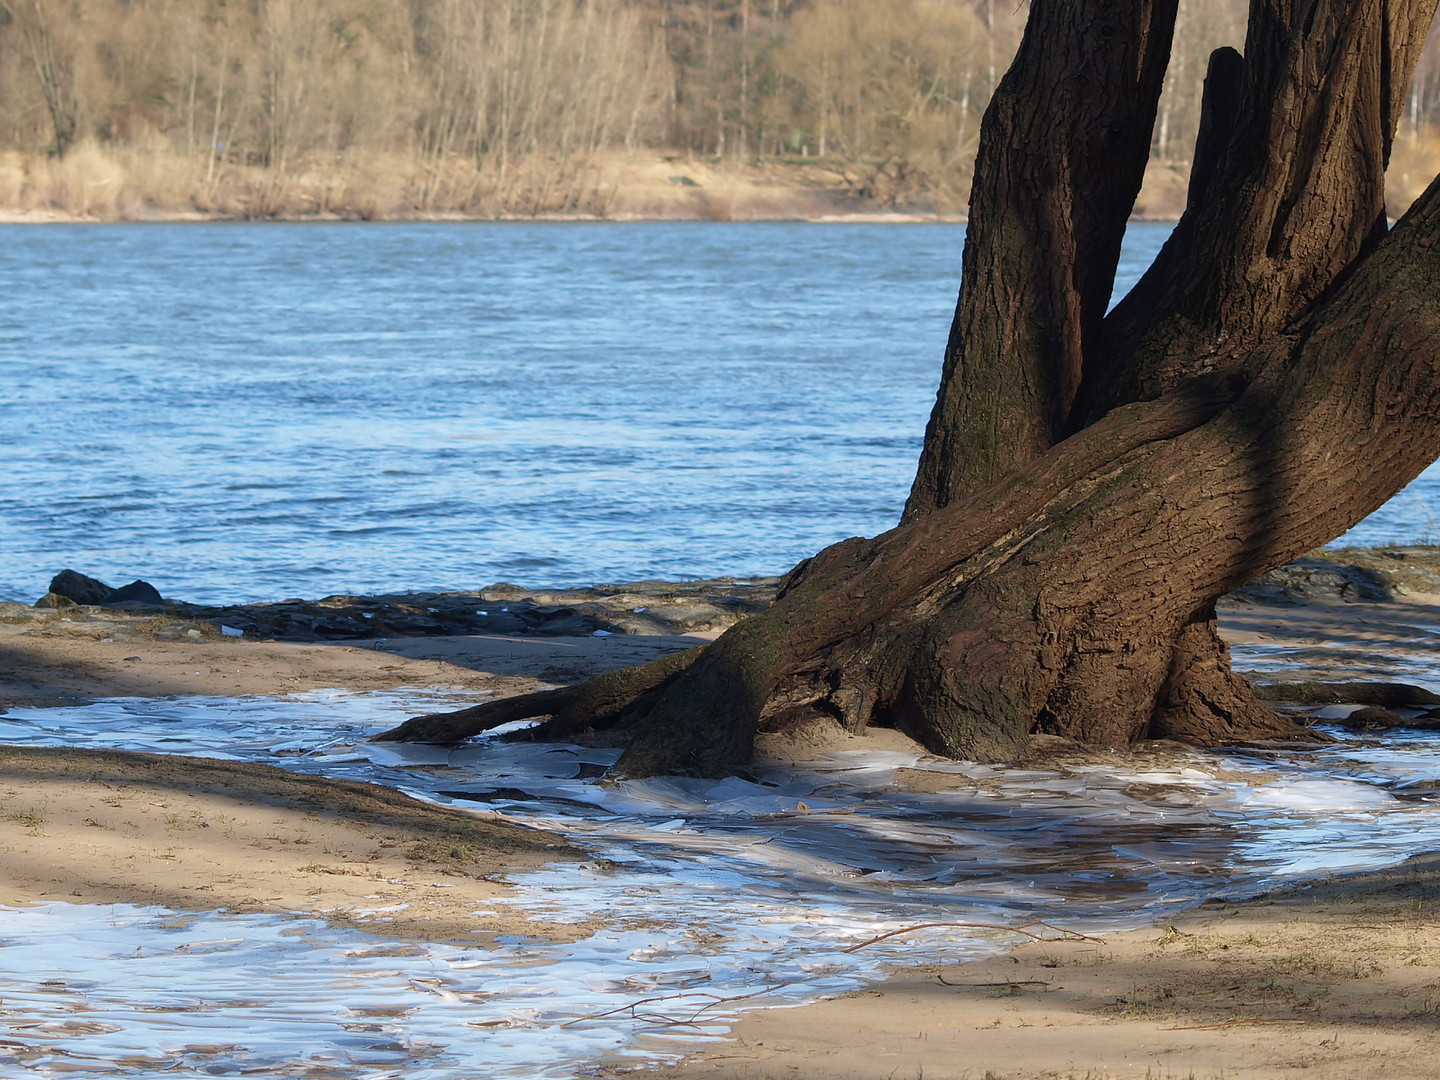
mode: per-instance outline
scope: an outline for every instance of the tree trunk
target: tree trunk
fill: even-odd
[[[984,120],[957,314],[915,484],[900,526],[876,539],[843,541],[792,570],[774,606],[697,651],[564,690],[413,721],[384,737],[449,741],[522,716],[549,716],[540,737],[608,727],[628,743],[620,770],[717,775],[746,768],[756,734],[817,715],[902,729],[941,755],[1007,760],[1037,731],[1110,746],[1163,736],[1203,744],[1294,734],[1294,724],[1270,711],[1231,670],[1213,618],[1218,596],[1344,532],[1440,456],[1440,181],[1387,234],[1383,197],[1383,165],[1435,0],[1254,0],[1245,55],[1222,49],[1211,61],[1189,205],[1171,240],[1131,296],[1106,315],[1121,237],[1143,170],[1174,19],[1174,0],[1131,0],[1101,7],[1081,0],[1034,0],[1025,39]]]
[[[55,156],[63,158],[79,136],[79,101],[74,69],[74,57],[57,53],[52,32],[49,8],[36,0],[0,0],[0,14],[17,24],[22,38],[24,53],[35,76],[52,123],[55,140]]]

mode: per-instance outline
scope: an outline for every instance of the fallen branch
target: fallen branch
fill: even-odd
[[[1045,942],[1064,941],[1088,941],[1104,944],[1103,939],[1086,935],[1057,926],[1041,920],[1037,920],[1017,927],[983,923],[953,922],[937,922],[918,924],[890,931],[842,950],[847,953],[854,952],[873,944],[898,936],[929,928],[951,928],[986,929],[1018,934],[1035,941]],[[1028,927],[1041,927],[1060,936],[1050,937],[1029,931]]]
[[[1221,1022],[1212,1024],[1172,1027],[1160,1029],[1166,1031],[1211,1030],[1253,1024],[1286,1023],[1304,1023],[1308,1021],[1304,1018],[1295,1017],[1287,1018],[1234,1018]]]
[[[1054,984],[1044,980],[1008,980],[992,982],[950,982],[945,979],[942,974],[937,973],[936,978],[939,983],[947,987],[968,988],[1020,988],[1030,986],[1037,986],[1049,988]]]
[[[730,997],[697,991],[647,997],[605,1011],[574,1018],[559,1026],[565,1028],[622,1014],[629,1014],[630,1018],[659,1024],[679,1026],[694,1026],[701,1022],[700,1017],[709,1009],[751,999],[775,992],[800,980],[786,980],[749,993]],[[923,929],[943,927],[993,930],[1018,934],[1035,941],[1047,942],[1064,941],[1088,941],[1104,944],[1103,940],[1053,925],[1041,919],[1017,927],[986,923],[942,922],[918,924],[894,930],[840,950],[848,954],[893,937]],[[687,1017],[673,1016],[660,1012],[638,1012],[645,1006],[661,1002],[675,1002],[695,998],[708,999]],[[987,984],[947,984],[941,976],[940,981],[950,986],[993,986],[1050,985],[1039,980],[1024,980]],[[1040,927],[1060,936],[1049,937],[1031,931],[1029,927]]]
[[[698,991],[644,998],[602,1012],[590,1014],[570,1020],[560,1026],[566,1028],[585,1022],[593,1021],[628,1012],[633,1019],[672,1025],[694,1025],[699,1022],[698,1018],[708,1009],[718,1006],[746,1000],[767,994],[791,984],[792,981],[775,984],[747,994],[727,997]],[[651,1003],[682,1000],[689,998],[706,998],[711,999],[694,1011],[688,1019],[668,1016],[662,1013],[638,1013],[634,1011]]]

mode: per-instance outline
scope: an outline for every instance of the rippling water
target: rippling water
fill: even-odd
[[[1,598],[34,599],[63,565],[120,583],[142,575],[173,597],[200,602],[480,586],[502,579],[538,585],[780,572],[832,541],[891,527],[905,498],[936,383],[958,282],[963,227],[783,224],[230,225],[0,226],[0,436]],[[1439,476],[1393,502],[1356,535],[1361,542],[1408,541],[1436,534],[1427,500]],[[1164,240],[1168,226],[1133,227],[1118,286],[1127,289]]]

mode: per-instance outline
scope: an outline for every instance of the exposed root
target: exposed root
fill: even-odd
[[[586,731],[611,727],[629,709],[693,664],[707,646],[701,646],[663,657],[644,665],[604,673],[574,686],[535,692],[492,701],[457,711],[420,715],[373,737],[371,741],[390,741],[452,744],[515,721],[550,717],[545,736],[562,739]]]
[[[567,699],[573,695],[570,687],[519,695],[487,702],[456,711],[426,714],[409,719],[400,725],[372,737],[371,741],[421,742],[437,744],[454,744],[476,735],[516,721],[553,715],[565,708]]]

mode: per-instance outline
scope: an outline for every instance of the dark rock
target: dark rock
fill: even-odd
[[[155,640],[168,641],[188,640],[193,641],[203,640],[208,636],[213,635],[213,630],[207,625],[188,622],[176,622],[159,628],[151,635]]]
[[[681,635],[703,630],[722,630],[772,603],[779,579],[718,579],[688,582],[642,582],[585,588],[528,590],[509,583],[469,592],[391,594],[376,596],[333,595],[320,600],[215,606],[163,600],[164,614],[184,626],[160,631],[149,624],[162,601],[153,587],[141,581],[105,594],[105,600],[73,618],[106,622],[119,641],[132,623],[141,637],[188,637],[193,628],[207,639],[223,635],[222,626],[243,630],[245,639],[307,641],[352,640],[430,635],[500,634],[511,635],[590,636],[596,633]],[[55,607],[73,608],[77,601],[54,593],[35,606],[19,605],[28,618],[52,618]]]
[[[66,569],[54,576],[49,587],[49,594],[65,598],[82,605],[98,605],[104,603],[115,591],[111,586],[70,569]]]
[[[112,590],[109,596],[99,603],[104,607],[163,606],[165,600],[154,586],[142,580],[136,580],[122,587]]]
[[[1376,706],[1369,706],[1350,713],[1347,717],[1331,722],[1356,732],[1372,733],[1401,728],[1432,731],[1440,730],[1440,719],[1436,718],[1433,711],[1416,717],[1408,717],[1385,708]]]
[[[1424,708],[1440,705],[1440,696],[1422,687],[1402,683],[1382,682],[1355,682],[1284,681],[1254,685],[1255,695],[1262,700],[1313,705],[1338,704],[1357,704],[1382,707],[1388,709],[1409,707]]]
[[[1269,572],[1247,585],[1242,591],[1253,599],[1288,602],[1383,602],[1393,598],[1394,581],[1382,569],[1342,564],[1319,558],[1306,557]]]
[[[594,616],[579,612],[569,606],[551,610],[536,609],[534,614],[539,616],[535,628],[537,632],[555,636],[587,636],[604,627]]]
[[[1394,592],[1440,592],[1440,547],[1422,545],[1370,548],[1322,549],[1311,556],[1342,565],[1348,565],[1372,570],[1394,584]]]
[[[1343,719],[1335,722],[1349,729],[1361,731],[1383,730],[1407,725],[1411,722],[1408,718],[1389,709],[1379,706],[1367,706],[1353,712]]]
[[[362,621],[346,616],[339,616],[314,621],[312,632],[320,637],[328,639],[361,639],[377,636],[372,627]]]
[[[52,579],[48,595],[36,603],[36,607],[49,608],[66,606],[67,602],[81,605],[115,607],[164,606],[165,600],[154,586],[142,580],[136,580],[118,589],[98,580],[66,568]]]

